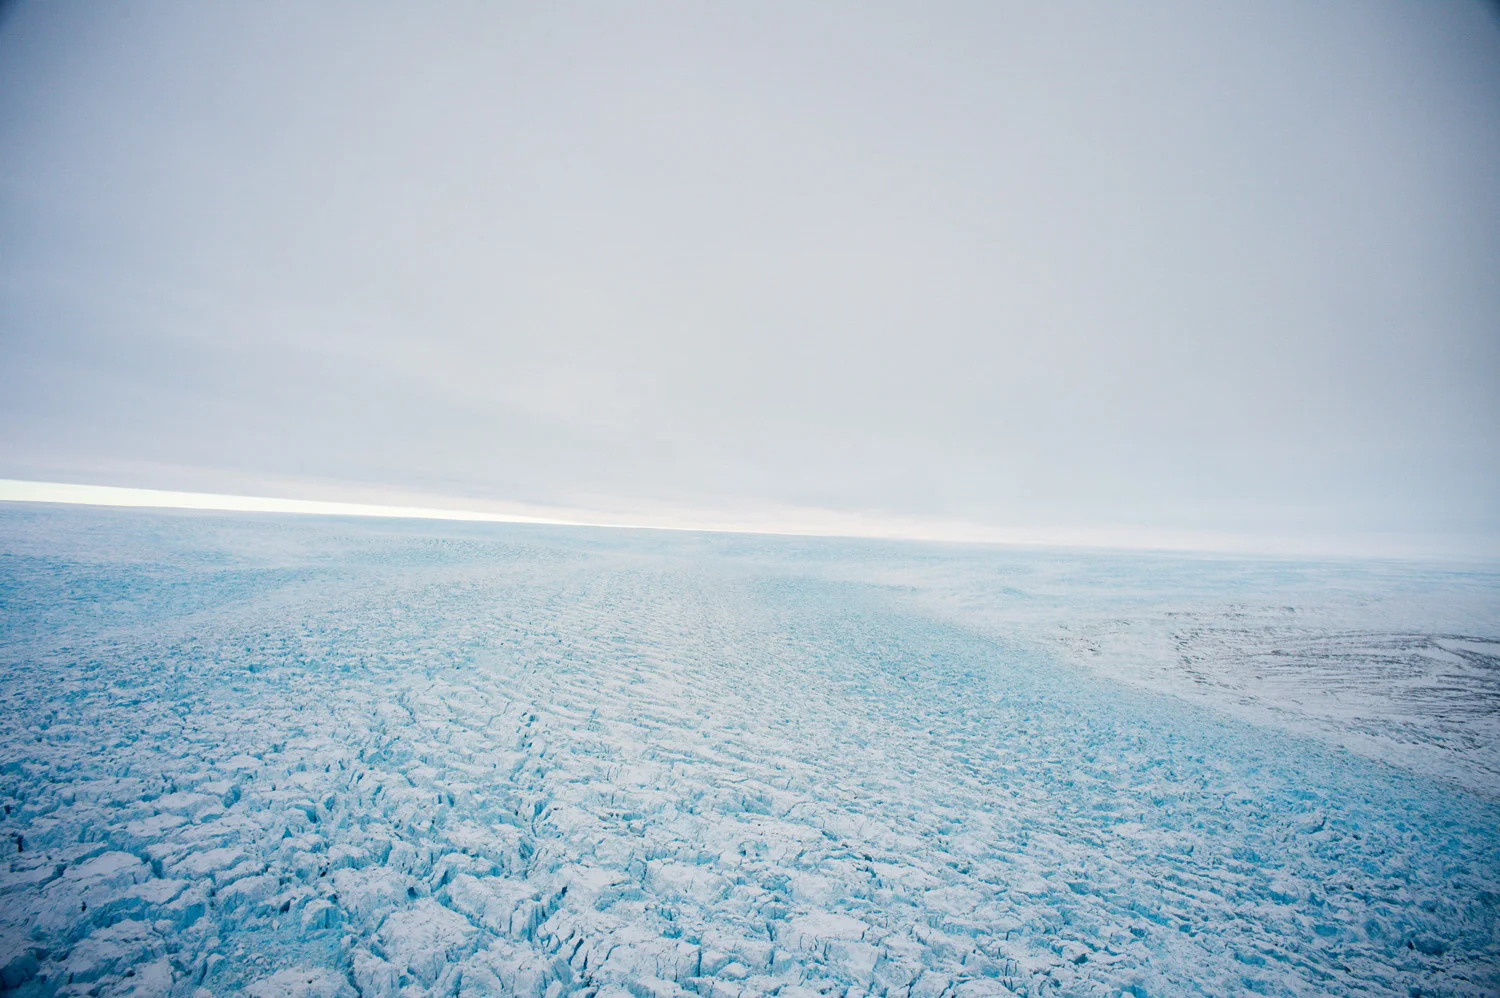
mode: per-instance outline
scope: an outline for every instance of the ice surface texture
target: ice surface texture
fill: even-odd
[[[1066,657],[1152,660],[1150,640],[1129,644],[1132,619],[1149,633],[1192,593],[1194,621],[1214,620],[1225,671],[1260,654],[1209,605],[1293,594],[1316,620],[1305,577],[1290,568],[1234,569],[1207,561],[1005,553],[845,542],[463,525],[406,525],[19,508],[0,511],[0,795],[3,799],[0,976],[18,994],[330,996],[393,995],[849,996],[1500,994],[1500,811],[1460,752],[1436,753],[1463,783],[1385,765],[1300,735],[1082,669]],[[1468,630],[1408,632],[1454,653],[1485,677],[1487,576],[1455,576],[1437,586],[1472,611]],[[1333,629],[1333,671],[1360,674],[1350,630]],[[1425,714],[1408,711],[1406,737],[1421,740]],[[1118,593],[1152,610],[1122,615]],[[1390,567],[1383,586],[1413,584]]]

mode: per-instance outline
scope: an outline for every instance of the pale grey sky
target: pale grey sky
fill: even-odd
[[[1468,535],[1500,549],[1500,20],[1481,3],[753,4],[20,3],[0,27],[0,477],[180,488],[304,480],[548,504],[871,510],[1005,526],[1120,526],[1308,534]]]

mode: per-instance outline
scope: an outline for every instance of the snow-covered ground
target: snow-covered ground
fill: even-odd
[[[1198,558],[1102,553],[1088,555],[951,548],[939,556],[914,546],[901,552],[847,553],[825,576],[883,582],[893,592],[905,592],[923,612],[999,637],[1037,643],[1060,659],[1112,678],[1196,701],[1255,721],[1319,737],[1331,743],[1500,798],[1500,569],[1370,561],[1355,563]]]
[[[418,995],[838,996],[1500,994],[1500,807],[1494,773],[1499,581],[1491,574],[1387,565],[1339,566],[535,527],[211,516],[12,506],[0,511],[0,982],[21,994]]]

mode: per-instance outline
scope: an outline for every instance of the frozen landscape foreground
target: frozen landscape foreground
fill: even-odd
[[[11,506],[0,510],[0,986],[21,995],[565,995],[977,998],[1022,995],[1494,995],[1500,992],[1500,807],[1495,772],[1500,584],[1494,574],[1394,566],[1338,566],[488,525],[383,524]]]

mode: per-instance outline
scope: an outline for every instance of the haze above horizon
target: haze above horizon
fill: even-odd
[[[1500,24],[1481,3],[1337,6],[1153,4],[700,7],[689,5],[323,5],[14,4],[0,20],[0,479],[210,494],[457,509],[578,522],[960,539],[1089,538],[1106,546],[1393,551],[1496,555],[1500,549]]]

